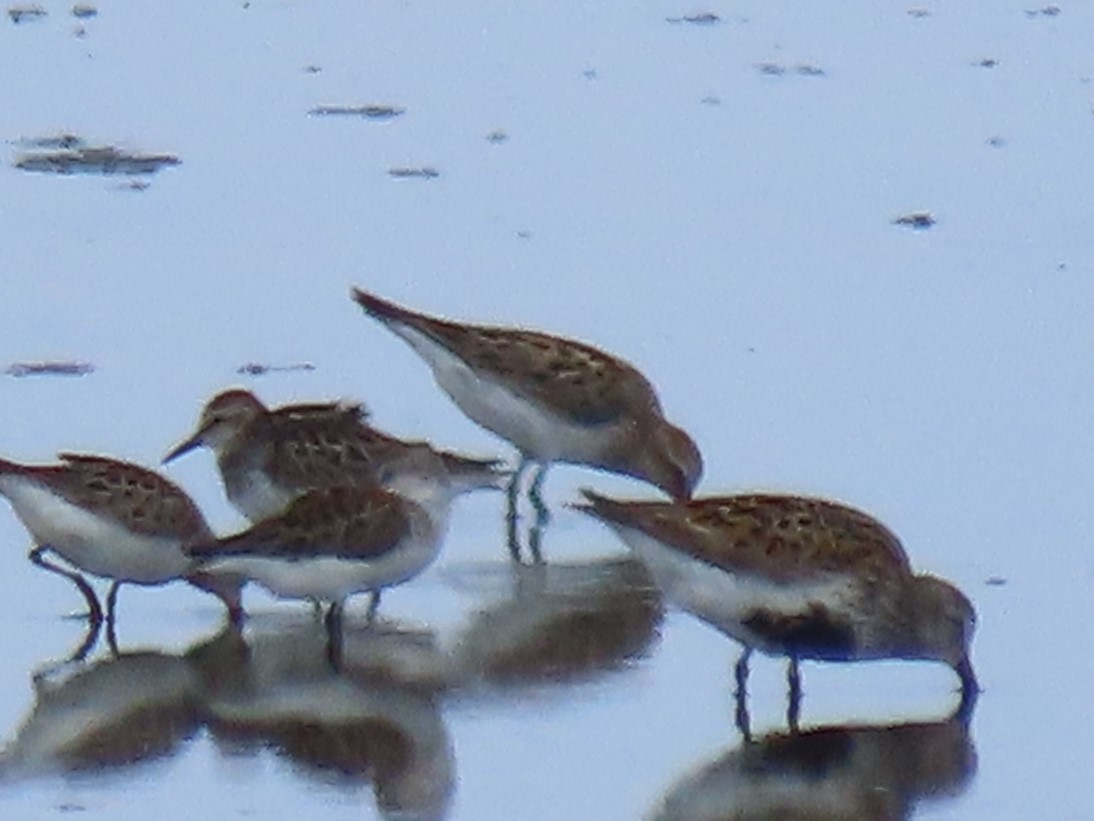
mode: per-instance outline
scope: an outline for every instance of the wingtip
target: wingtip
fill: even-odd
[[[401,319],[406,317],[410,312],[394,303],[352,285],[350,294],[352,299],[368,314],[379,319]]]

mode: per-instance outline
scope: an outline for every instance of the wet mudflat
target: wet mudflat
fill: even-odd
[[[900,535],[916,568],[949,577],[973,599],[980,617],[973,655],[984,691],[968,724],[950,716],[958,703],[952,671],[928,663],[805,664],[801,734],[786,735],[784,663],[756,658],[750,683],[751,745],[734,728],[733,642],[664,604],[612,534],[564,507],[584,484],[621,495],[654,495],[646,486],[577,469],[554,469],[546,487],[554,518],[541,537],[546,567],[517,567],[509,559],[500,493],[460,499],[440,561],[418,579],[385,595],[377,630],[350,618],[345,665],[333,670],[309,608],[248,594],[253,619],[239,636],[223,630],[218,602],[186,586],[121,590],[116,656],[101,642],[82,664],[61,663],[84,639],[75,590],[26,561],[27,533],[2,507],[4,662],[0,667],[0,812],[6,817],[224,817],[671,818],[764,817],[805,801],[817,817],[1093,818],[1086,640],[1094,583],[1089,359],[1094,248],[1088,228],[1094,12],[1081,4],[804,8],[797,4],[507,9],[495,4],[380,7],[255,2],[96,7],[93,16],[47,2],[0,25],[0,62],[7,77],[0,214],[6,239],[0,286],[2,363],[94,363],[80,378],[0,379],[0,455],[45,462],[60,450],[97,451],[155,466],[213,392],[240,383],[270,402],[345,397],[366,401],[380,427],[485,456],[510,452],[453,408],[412,353],[362,316],[346,295],[351,283],[451,318],[532,326],[592,341],[639,364],[705,453],[704,493],[765,488],[832,496],[871,512]],[[223,533],[239,527],[207,454],[169,467]],[[28,173],[20,158],[43,152],[104,162],[59,173]],[[121,168],[111,152],[182,161]]]

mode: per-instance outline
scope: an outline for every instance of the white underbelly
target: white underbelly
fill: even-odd
[[[667,601],[689,612],[747,646],[766,651],[764,638],[754,633],[744,625],[759,610],[790,616],[808,614],[818,601],[838,605],[846,590],[845,585],[830,579],[819,579],[816,583],[804,585],[781,585],[734,573],[693,558],[682,552],[666,546],[639,530],[623,527],[613,526],[622,539],[646,565]]]
[[[427,336],[405,325],[392,324],[391,328],[413,347],[416,352],[429,364],[439,385],[469,418],[515,445],[525,455],[542,462],[559,461],[598,465],[607,440],[611,438],[613,428],[609,425],[589,426],[569,422],[554,413],[519,396],[496,381],[479,376],[459,358]]]
[[[439,539],[429,543],[405,544],[385,556],[368,560],[326,556],[290,559],[242,554],[215,558],[202,565],[202,570],[209,573],[239,575],[264,587],[278,597],[293,599],[316,599],[326,601],[339,601],[352,594],[376,590],[405,582],[422,571],[436,557],[439,547]]]
[[[82,508],[68,502],[33,480],[18,476],[0,476],[0,491],[9,498],[17,515],[31,533],[37,545],[50,547],[72,565],[94,575],[142,584],[156,584],[180,577],[189,568],[189,560],[183,553],[179,539],[171,536],[159,537],[136,534],[108,519],[95,516]]]

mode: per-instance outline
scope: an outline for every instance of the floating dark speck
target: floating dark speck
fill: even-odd
[[[13,23],[18,24],[44,18],[48,13],[45,9],[37,5],[30,6],[25,4],[24,6],[13,6],[8,9],[8,14]]]
[[[284,365],[269,365],[253,362],[244,364],[237,368],[236,372],[243,375],[258,376],[276,372],[300,372],[315,371],[315,366],[310,363],[295,363]]]
[[[785,66],[771,62],[756,63],[755,69],[761,74],[767,76],[781,76],[785,74],[786,70]]]
[[[392,178],[401,179],[415,178],[426,179],[432,179],[440,176],[439,172],[431,166],[424,166],[422,167],[394,167],[389,169],[388,173]]]
[[[913,212],[894,219],[892,224],[911,228],[915,230],[925,230],[930,228],[937,223],[933,216],[928,212]]]
[[[721,22],[721,18],[716,14],[712,12],[703,12],[695,14],[678,17],[670,17],[666,18],[667,22],[674,24],[686,23],[694,25],[703,25],[705,26],[714,25]]]
[[[509,138],[508,134],[504,130],[499,129],[492,131],[486,135],[486,140],[493,144],[498,144],[506,142]]]
[[[929,9],[919,7],[908,9],[907,14],[916,19],[922,19],[930,16],[931,13]]]
[[[989,146],[995,148],[1001,148],[1006,145],[1006,141],[1003,137],[995,135],[997,136],[992,136],[985,140],[985,143]]]
[[[18,378],[30,376],[82,376],[92,373],[95,369],[91,363],[63,361],[44,361],[42,362],[25,362],[13,363],[5,370],[6,374]]]
[[[83,3],[78,3],[72,6],[71,11],[72,16],[81,19],[89,19],[98,16],[98,10],[94,5]]]
[[[1035,18],[1039,16],[1052,17],[1058,16],[1062,11],[1061,7],[1055,4],[1050,4],[1038,9],[1026,9],[1025,14],[1030,18]]]
[[[994,58],[983,58],[976,63],[977,66],[984,68],[993,68],[999,66],[999,61]]]
[[[825,71],[818,66],[811,64],[799,64],[795,69],[796,73],[801,76],[812,77],[821,77],[825,76]]]
[[[700,100],[701,104],[709,106],[716,106],[720,105],[722,101],[721,98],[715,95],[707,95]]]
[[[307,113],[311,116],[353,116],[376,120],[389,120],[405,114],[405,109],[399,106],[376,104],[368,104],[357,106],[333,105],[323,105],[315,107]]]
[[[985,580],[985,584],[989,586],[1002,586],[1006,585],[1008,581],[1005,577],[999,576],[990,576]]]
[[[304,67],[303,71],[308,74],[317,74],[322,72],[322,67],[317,65],[311,64]]]
[[[21,154],[14,163],[14,167],[27,171],[62,174],[83,173],[120,174],[153,174],[165,167],[180,165],[181,161],[177,156],[165,154],[143,154],[131,153],[112,146],[96,147],[84,147],[79,143],[77,147]]]

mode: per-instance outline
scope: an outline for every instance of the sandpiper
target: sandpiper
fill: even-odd
[[[166,456],[165,463],[201,445],[214,450],[228,499],[253,523],[278,514],[307,490],[335,487],[361,481],[382,483],[417,463],[417,453],[434,450],[425,442],[406,442],[367,425],[367,413],[361,404],[345,403],[291,404],[269,409],[252,392],[235,388],[219,393],[206,404],[195,432]],[[455,453],[437,451],[456,493],[481,488],[496,488],[503,472],[501,461],[467,458]]]
[[[112,580],[107,599],[106,617],[112,622],[120,584],[158,585],[181,577],[224,600],[233,621],[240,615],[240,582],[227,576],[212,579],[194,568],[183,547],[213,537],[201,512],[182,489],[154,472],[134,464],[99,456],[62,453],[58,465],[24,465],[0,459],[0,493],[6,497],[36,543],[29,556],[36,564],[73,580],[88,602],[90,620],[97,625],[103,618],[103,611],[91,586],[79,575],[46,561],[45,553],[53,551],[79,570]]]
[[[540,513],[546,514],[540,494],[547,469],[552,462],[583,464],[637,478],[659,487],[675,499],[689,498],[702,471],[701,453],[689,435],[665,419],[656,392],[647,379],[629,363],[584,343],[531,330],[463,324],[417,313],[356,288],[351,295],[362,308],[409,344],[429,364],[439,385],[466,415],[482,426],[513,443],[521,454],[521,463],[510,484],[510,502],[514,503],[521,475],[531,462],[541,465],[529,494]]]
[[[357,592],[372,592],[368,615],[372,619],[380,601],[380,590],[409,580],[427,567],[437,556],[444,537],[450,504],[459,491],[449,480],[442,460],[430,451],[418,451],[415,458],[389,479],[387,487],[365,482],[309,490],[290,503],[285,510],[235,535],[190,546],[189,551],[204,572],[214,576],[226,574],[255,581],[280,598],[305,599],[331,603],[326,620],[333,640],[337,638],[344,601]]]
[[[621,501],[584,490],[588,503],[576,507],[609,525],[648,567],[667,598],[746,646],[736,668],[738,692],[743,698],[751,650],[790,657],[791,718],[795,720],[800,692],[798,659],[837,661],[889,658],[938,660],[950,665],[961,678],[963,697],[972,698],[978,687],[968,653],[976,619],[972,604],[956,587],[938,577],[914,574],[898,538],[873,517],[833,501],[792,495],[752,494],[699,499],[684,503]]]

